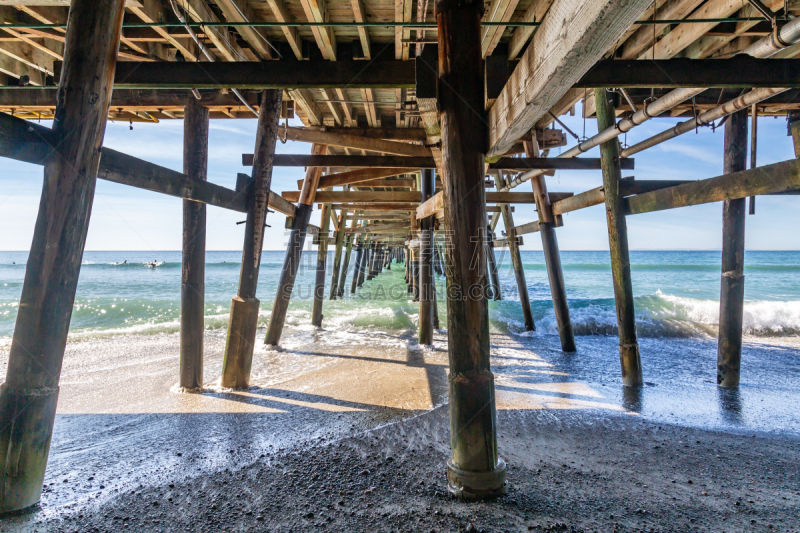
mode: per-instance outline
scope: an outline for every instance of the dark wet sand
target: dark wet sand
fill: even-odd
[[[506,411],[499,413],[500,447],[509,466],[509,495],[490,502],[466,503],[452,499],[445,488],[444,465],[448,455],[448,425],[446,405],[421,416],[327,444],[306,447],[289,453],[266,454],[249,464],[178,483],[124,494],[96,508],[35,524],[23,517],[5,521],[4,531],[356,531],[360,532],[421,531],[484,531],[800,531],[800,438],[725,433],[653,423],[622,415],[593,421],[573,413],[554,414],[541,411]]]
[[[256,385],[247,391],[208,390],[202,395],[177,393],[174,389],[176,335],[101,340],[69,344],[53,443],[41,506],[24,515],[0,519],[0,532],[90,531],[388,531],[479,531],[800,531],[800,388],[797,377],[800,355],[794,341],[747,344],[743,360],[743,384],[739,392],[720,392],[713,383],[715,344],[711,339],[643,339],[647,386],[633,395],[619,386],[615,337],[580,337],[578,355],[562,355],[555,337],[492,336],[492,362],[497,384],[499,448],[509,467],[509,495],[491,502],[467,503],[452,499],[446,489],[444,466],[450,452],[447,415],[445,337],[437,333],[435,349],[420,349],[410,336],[371,336],[354,344],[340,344],[323,331],[281,353],[258,353]],[[207,337],[207,376],[219,375],[221,339]]]

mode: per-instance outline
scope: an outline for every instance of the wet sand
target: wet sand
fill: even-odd
[[[636,394],[626,393],[619,384],[615,337],[578,337],[579,354],[565,356],[552,336],[492,335],[492,362],[497,382],[499,449],[509,465],[509,495],[492,502],[464,503],[449,498],[443,474],[450,444],[446,407],[447,359],[444,335],[437,335],[435,348],[420,348],[411,336],[298,329],[292,332],[283,352],[259,351],[253,364],[253,386],[247,391],[224,391],[213,385],[219,375],[224,339],[220,332],[207,332],[206,389],[201,395],[177,392],[177,334],[163,334],[74,341],[68,345],[55,432],[41,505],[32,512],[0,521],[3,531],[248,531],[462,531],[474,524],[474,531],[578,530],[739,531],[800,531],[800,384],[800,353],[791,340],[750,341],[744,351],[742,388],[738,393],[719,392],[713,382],[715,345],[712,339],[642,339],[646,386]]]

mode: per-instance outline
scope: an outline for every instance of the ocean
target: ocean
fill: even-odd
[[[174,251],[89,252],[84,255],[70,331],[70,339],[126,335],[145,335],[179,331],[181,254]],[[720,251],[633,251],[631,257],[638,335],[643,338],[713,338],[716,334],[720,277]],[[800,333],[800,251],[751,251],[746,253],[744,328],[748,337],[785,337],[786,342]],[[394,265],[351,295],[349,291],[355,257],[353,253],[344,299],[323,302],[324,327],[339,334],[370,332],[393,334],[414,334],[418,318],[418,306],[409,299],[403,279],[403,265]],[[609,253],[597,251],[564,251],[561,255],[571,316],[577,336],[608,336],[617,334]],[[557,330],[542,252],[521,252],[537,332],[525,333],[516,284],[508,252],[498,248],[497,256],[503,300],[489,302],[491,333],[536,336],[557,336]],[[205,310],[207,331],[226,329],[231,299],[237,291],[241,252],[207,252]],[[25,273],[27,252],[0,252],[0,347],[10,344]],[[287,343],[294,331],[305,331],[310,319],[317,252],[305,251],[287,319]],[[261,300],[260,326],[267,324],[284,256],[283,251],[268,251],[263,253],[257,297]],[[439,313],[445,329],[444,278],[437,276]],[[333,252],[329,252],[326,298],[328,293]]]
[[[206,270],[206,317],[203,392],[189,394],[179,388],[180,252],[85,252],[60,382],[59,402],[47,476],[46,503],[51,513],[79,502],[103,502],[118,492],[228,468],[307,443],[332,442],[424,414],[448,402],[448,357],[443,277],[436,278],[442,330],[435,331],[432,348],[417,343],[418,306],[407,295],[402,266],[396,264],[344,299],[324,302],[322,330],[310,326],[316,252],[305,252],[279,351],[262,345],[284,255],[283,251],[263,253],[258,292],[261,309],[249,389],[233,391],[220,386],[230,300],[237,291],[241,252],[208,252]],[[800,252],[747,252],[742,380],[739,389],[720,389],[716,384],[716,332],[721,252],[633,252],[631,256],[637,320],[645,386],[633,389],[621,385],[612,282],[608,252],[562,252],[563,269],[578,351],[569,355],[561,352],[542,253],[523,252],[524,267],[537,330],[525,333],[509,252],[497,249],[503,300],[490,302],[491,360],[500,421],[535,413],[544,424],[610,425],[630,420],[753,434],[760,432],[798,437],[800,428]],[[6,367],[25,270],[26,252],[0,253],[0,374]],[[104,491],[89,483],[64,484],[63,479],[99,479]]]

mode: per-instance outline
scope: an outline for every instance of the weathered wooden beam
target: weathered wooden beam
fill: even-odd
[[[530,157],[522,158],[508,157],[502,158],[489,165],[489,169],[518,170],[549,169],[594,170],[601,169],[600,158],[552,158]],[[634,158],[620,158],[620,167],[624,170],[630,170],[634,169]]]
[[[302,40],[298,34],[296,27],[281,26],[281,29],[297,60],[303,60],[302,44]],[[293,20],[285,4],[284,0],[266,0],[274,16],[278,22],[292,22]]]
[[[513,243],[507,238],[503,238],[501,239],[497,239],[493,240],[492,246],[501,248],[510,247]],[[516,246],[520,246],[524,245],[524,240],[522,236],[517,236],[513,242]]]
[[[695,181],[626,198],[624,204],[626,214],[637,214],[689,206],[761,195],[791,192],[800,189],[800,160],[796,159],[732,173],[709,179]]]
[[[225,61],[231,62],[240,61],[246,56],[228,27],[220,26],[205,26],[204,32],[209,40],[213,43],[216,48],[218,53],[223,57]],[[182,0],[180,3],[180,8],[188,13],[189,17],[197,22],[220,22],[219,18],[210,8],[205,0]]]
[[[221,10],[226,20],[233,22],[241,23],[250,21],[255,22],[258,18],[248,0],[214,0],[214,2]],[[246,26],[236,26],[235,29],[247,43],[256,56],[262,59],[271,59],[273,54],[268,43],[268,39],[266,34],[262,28]]]
[[[112,76],[119,46],[124,7],[124,0],[73,0],[70,9],[65,48],[65,69],[60,81],[62,89],[52,138],[55,149],[46,161],[42,194],[20,298],[16,323],[9,352],[6,379],[0,391],[0,464],[6,465],[0,470],[0,513],[5,514],[31,507],[39,501],[47,463],[56,411],[61,370],[94,197],[97,171],[101,155],[98,149],[103,140],[112,85]]]
[[[370,40],[368,32],[366,27],[360,26],[357,29],[364,59],[372,59]],[[362,0],[350,0],[353,12],[355,22],[366,22],[367,18]]]
[[[151,109],[162,107],[167,108],[181,108],[193,101],[207,107],[218,107],[222,106],[237,107],[242,105],[240,100],[232,93],[225,94],[218,90],[204,91],[200,92],[201,99],[197,101],[189,89],[114,89],[111,99],[110,108],[121,107],[125,108],[140,107]],[[56,105],[57,88],[2,88],[0,92],[0,108],[9,108],[34,107],[51,108]],[[245,91],[241,93],[250,105],[256,106],[258,102],[257,94]]]
[[[323,56],[326,60],[333,61],[337,61],[336,52],[337,46],[334,28],[323,26],[312,26],[310,29],[319,48]],[[319,23],[329,22],[329,13],[326,0],[299,0],[308,22]]]
[[[358,185],[361,191],[365,188],[394,188],[413,189],[415,185],[415,180],[411,179],[378,179],[359,183]]]
[[[246,211],[244,197],[235,191],[205,181],[192,179],[186,175],[104,147],[100,150],[102,155],[97,176],[98,178],[177,197],[242,212]],[[0,157],[6,157],[35,164],[44,164],[47,157],[52,153],[54,144],[53,130],[34,123],[4,114],[0,114]]]
[[[536,28],[531,26],[519,26],[513,32],[509,44],[509,57],[512,59],[517,57],[524,47]],[[536,21],[542,21],[554,0],[534,0],[523,15],[520,21],[530,23]]]
[[[237,293],[232,300],[220,384],[228,388],[245,388],[249,386],[260,302],[256,296],[263,246],[273,169],[272,158],[275,152],[280,115],[282,94],[281,90],[266,90],[261,94],[255,149],[255,160],[251,176],[246,187],[247,212],[239,283]]]
[[[269,207],[289,217],[294,217],[296,210],[296,206],[293,204],[285,200],[280,196],[272,191],[269,191]]]
[[[412,168],[389,168],[378,167],[374,168],[365,168],[323,176],[320,180],[320,188],[324,188],[354,184],[361,184],[364,186],[378,186],[370,184],[376,179],[392,177],[411,173],[418,172],[418,169]],[[397,180],[404,183],[408,180]]]
[[[554,215],[558,215],[592,206],[601,204],[605,202],[605,196],[602,186],[570,197],[553,202],[552,209]],[[619,184],[619,189],[621,196],[625,197],[676,186],[681,184],[694,182],[694,180],[640,180],[622,179]]]
[[[323,131],[312,128],[303,128],[289,127],[281,129],[281,136],[287,140],[315,143],[322,143],[333,146],[371,151],[402,156],[421,157],[431,157],[430,149],[420,145],[346,134],[340,131],[336,132]]]
[[[653,43],[652,38],[648,43],[649,47],[639,52],[638,59],[648,60],[669,58],[677,54],[696,41],[717,24],[713,19],[729,17],[742,8],[742,3],[735,0],[709,0],[695,10],[686,18],[690,21],[678,25],[672,29],[661,39]],[[779,0],[766,0],[764,4],[771,4],[770,9],[783,3]],[[707,22],[699,22],[705,19]],[[652,28],[650,33],[652,37]]]
[[[639,57],[641,53],[653,44],[653,35],[663,35],[665,30],[673,29],[667,24],[657,24],[637,27],[633,26],[626,33],[629,37],[620,43],[619,56],[624,59],[634,59]],[[691,13],[706,0],[667,0],[657,7],[657,15],[659,19],[683,19]],[[647,17],[653,17],[653,11],[651,7],[642,16]]]
[[[531,43],[498,99],[488,112],[489,136],[487,157],[496,158],[507,152],[519,138],[532,129],[535,124],[593,65],[617,40],[650,4],[652,0],[555,0],[536,32]]]
[[[535,198],[533,193],[518,192],[485,192],[486,203],[535,203]],[[420,220],[433,215],[442,210],[445,204],[444,191],[440,191],[424,203],[420,204],[416,209],[416,218]],[[550,193],[551,198],[559,200],[570,197],[574,194],[557,192],[555,193]],[[499,212],[488,207],[487,206],[487,212]]]
[[[404,223],[402,224],[387,224],[365,225],[357,227],[352,227],[345,230],[345,233],[350,234],[361,234],[387,230],[401,230],[410,228],[408,223]],[[405,216],[405,220],[409,217]]]
[[[401,141],[408,141],[425,142],[427,137],[424,129],[420,128],[406,128],[384,127],[375,128],[371,127],[337,127],[325,126],[324,131],[331,133],[338,133],[350,135],[355,135],[369,138]]]
[[[512,17],[516,9],[519,0],[493,0],[484,16],[484,22],[508,22]],[[485,58],[490,56],[496,47],[505,31],[506,26],[483,26],[481,29],[481,42],[482,54]]]
[[[205,297],[206,213],[206,205],[184,199],[183,207],[180,336],[180,371],[179,386],[187,390],[197,390],[203,388],[203,374]],[[183,172],[190,180],[207,181],[209,120],[208,110],[193,102],[185,108],[184,119],[184,151]]]
[[[434,158],[424,156],[420,157],[398,156],[393,155],[375,156],[345,155],[317,155],[295,154],[276,154],[274,166],[295,167],[333,167],[370,168],[374,167],[383,168],[430,168],[434,166]],[[252,164],[251,154],[242,154],[242,166],[248,166]]]
[[[382,203],[413,202],[419,198],[418,194],[411,191],[319,191],[316,196],[316,201],[323,203]],[[300,191],[283,191],[281,194],[283,198],[291,202],[299,201]]]
[[[160,0],[137,0],[130,3],[127,8],[145,23],[158,23],[166,17]],[[181,41],[170,34],[167,28],[156,26],[152,29],[162,37],[179,51],[180,51],[186,60],[193,62],[197,60],[197,55],[195,55],[194,42],[191,47],[185,46]]]
[[[331,208],[340,209],[346,209],[349,211],[367,210],[376,211],[412,211],[416,209],[419,204],[417,203],[389,203],[385,204],[371,203],[357,203],[338,204],[333,204]]]
[[[737,88],[778,87],[795,88],[800,87],[800,59],[761,59],[742,54],[728,59],[700,59],[626,60],[603,60],[596,63],[573,87],[580,88],[614,87],[631,88],[679,88],[686,87],[709,88]]]
[[[539,221],[534,221],[514,227],[514,231],[516,235],[521,235],[539,232],[540,230],[540,225]]]
[[[415,83],[415,64],[411,61],[383,61],[291,62],[281,61],[259,62],[236,61],[232,62],[155,62],[151,63],[129,62],[118,62],[115,78],[115,88],[148,89],[157,88],[210,89],[214,88],[265,89],[330,88],[347,87],[352,89],[365,88],[413,88]],[[56,77],[60,71],[60,62],[54,62]]]

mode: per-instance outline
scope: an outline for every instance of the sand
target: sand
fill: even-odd
[[[2,531],[512,531],[800,531],[800,428],[796,406],[799,385],[791,373],[799,358],[793,344],[749,342],[745,350],[742,391],[735,393],[721,392],[705,379],[713,375],[712,339],[643,340],[647,386],[634,395],[619,387],[612,337],[580,337],[578,356],[566,357],[557,350],[557,338],[493,335],[492,352],[497,385],[500,454],[508,464],[509,495],[488,502],[464,503],[448,494],[443,469],[449,453],[445,337],[438,333],[434,349],[419,347],[411,336],[365,333],[362,340],[337,340],[335,332],[308,331],[282,352],[258,352],[252,389],[227,392],[213,386],[221,358],[221,336],[211,331],[207,337],[207,391],[197,395],[176,391],[176,334],[71,341],[68,350],[53,444],[41,505],[29,512],[0,520]]]

